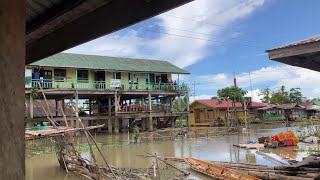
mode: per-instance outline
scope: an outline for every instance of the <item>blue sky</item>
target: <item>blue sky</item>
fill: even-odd
[[[255,100],[259,100],[258,94],[265,86],[275,90],[282,85],[302,88],[304,95],[309,98],[320,96],[320,85],[313,83],[320,80],[320,73],[313,71],[285,65],[269,60],[264,50],[314,36],[319,34],[320,23],[317,19],[320,15],[319,7],[320,1],[314,0],[303,1],[281,0],[197,0],[186,5],[170,11],[122,30],[97,39],[66,51],[74,53],[103,55],[167,60],[180,67],[189,71],[192,75],[180,77],[186,83],[190,84],[196,80],[196,98],[206,98],[216,95],[217,89],[233,84],[233,73],[236,72],[238,85],[247,90],[251,91],[249,73],[250,71],[253,91],[247,95],[253,95]]]

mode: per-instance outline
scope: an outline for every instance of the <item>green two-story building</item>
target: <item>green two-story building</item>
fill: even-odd
[[[139,125],[145,131],[147,125],[149,130],[152,130],[154,126],[159,128],[169,124],[174,125],[174,120],[181,115],[186,115],[187,111],[178,113],[172,111],[172,101],[183,96],[188,95],[188,89],[186,85],[180,81],[179,75],[190,73],[166,61],[126,58],[102,56],[60,53],[30,64],[26,66],[26,93],[30,92],[30,89],[38,88],[42,87],[48,99],[52,99],[65,102],[66,98],[74,101],[78,104],[79,99],[87,100],[89,108],[87,110],[88,116],[82,118],[88,120],[90,125],[93,122],[106,120],[108,125],[108,132],[118,132],[122,123],[124,127],[129,123],[139,121]],[[42,119],[33,115],[31,106],[30,105],[30,115],[29,120]],[[177,76],[173,81],[173,75]]]

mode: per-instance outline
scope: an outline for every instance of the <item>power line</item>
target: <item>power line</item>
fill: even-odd
[[[169,29],[177,30],[180,31],[192,33],[204,35],[217,37],[221,37],[222,36],[211,34],[213,33],[206,33],[193,31],[177,28],[171,27],[160,25],[155,25],[157,26]],[[230,39],[243,41],[252,42],[259,43],[261,42],[246,39],[240,38],[231,38]]]
[[[195,37],[182,35],[174,34],[165,32],[155,31],[147,30],[143,30],[146,31],[154,33],[165,34],[178,37],[185,38],[193,39],[198,40],[206,41],[210,42],[214,42],[222,44],[232,44],[245,46],[250,47],[265,49],[265,47],[259,46],[251,45],[240,43],[230,42],[220,41],[207,39]]]
[[[213,26],[215,26],[223,28],[235,29],[239,30],[241,28],[237,27],[231,27],[226,25],[222,25],[210,23],[206,23],[200,20],[198,20],[187,18],[177,16],[171,15],[163,15],[165,16],[179,19],[189,21],[197,22]]]

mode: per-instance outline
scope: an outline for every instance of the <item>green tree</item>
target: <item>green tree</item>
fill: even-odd
[[[289,94],[286,90],[285,86],[281,86],[281,88],[277,91],[272,93],[272,95],[270,99],[270,103],[275,104],[281,104],[290,103],[290,99]]]
[[[262,102],[265,103],[270,103],[271,98],[272,94],[270,88],[267,87],[265,88],[263,90],[259,95],[264,97],[262,97]]]
[[[291,103],[298,103],[302,102],[304,98],[303,97],[301,90],[301,88],[291,88],[289,94],[289,98]]]
[[[232,101],[233,103],[238,102],[244,102],[244,95],[248,92],[236,86],[229,86],[231,87],[222,88],[224,89],[219,89],[217,92],[219,98],[222,99],[227,99]]]
[[[187,111],[187,98],[186,96],[182,98],[181,99],[181,111]],[[179,99],[174,99],[172,106],[173,106],[173,111],[176,112],[180,112],[179,107]]]
[[[241,102],[243,105],[244,99],[244,95],[248,92],[236,86],[229,86],[231,87],[222,88],[224,89],[219,89],[217,92],[217,94],[220,100],[231,100],[232,102],[232,106],[234,114],[234,117],[236,120],[237,116],[235,104],[237,102]],[[230,124],[229,120],[228,118],[229,114],[228,112],[227,118],[227,122],[226,123],[228,127]],[[229,108],[227,111],[229,112]]]

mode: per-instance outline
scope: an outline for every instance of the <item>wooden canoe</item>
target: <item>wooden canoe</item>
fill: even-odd
[[[192,158],[185,158],[186,163],[188,163],[191,167],[194,170],[199,172],[203,174],[205,174],[214,178],[228,180],[258,180],[260,179],[237,171],[231,170],[222,166],[211,163],[204,161]]]

